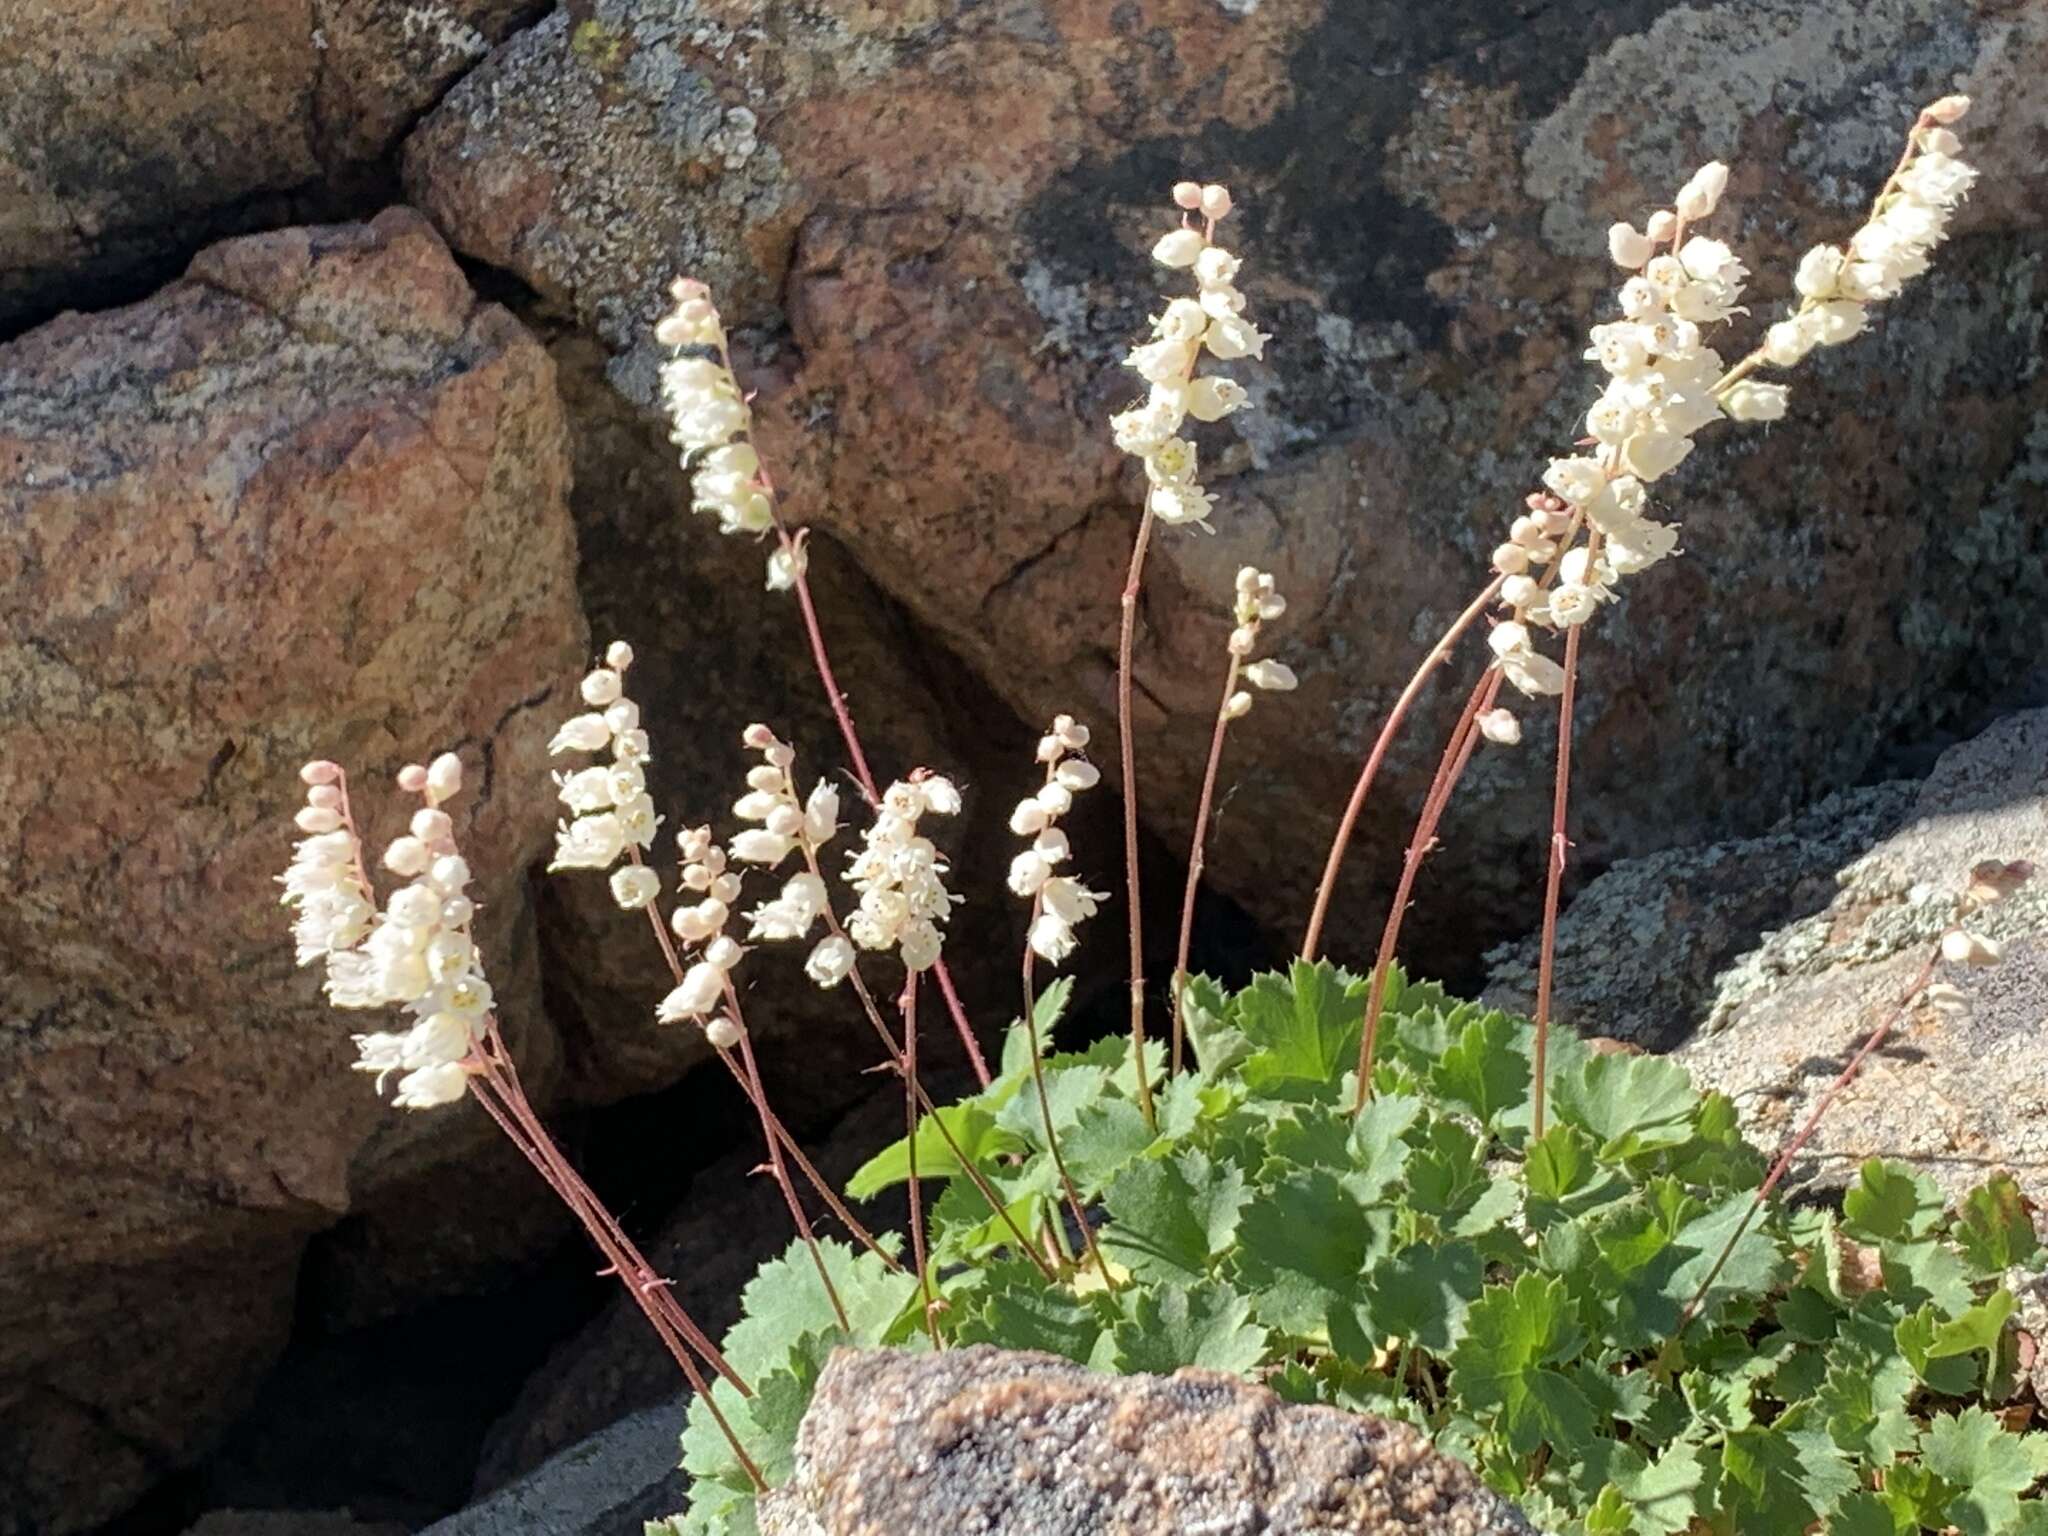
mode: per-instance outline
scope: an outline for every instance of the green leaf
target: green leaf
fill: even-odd
[[[1107,1328],[1115,1321],[1114,1305],[1102,1291],[1078,1295],[1062,1287],[1048,1287],[1036,1269],[1023,1261],[1007,1260],[990,1268],[982,1284],[960,1308],[954,1336],[959,1343],[990,1343],[1013,1349],[1039,1350],[1087,1364]]]
[[[1172,1159],[1142,1160],[1128,1165],[1112,1181],[1102,1201],[1112,1221],[1098,1234],[1098,1242],[1111,1258],[1143,1281],[1196,1281],[1207,1274],[1213,1260],[1232,1246],[1248,1196],[1242,1171],[1232,1164],[1215,1165],[1202,1152],[1190,1151]]]
[[[1050,1106],[1054,1133],[1064,1141],[1084,1109],[1102,1100],[1111,1074],[1101,1065],[1047,1066],[1043,1070],[1046,1101]],[[1047,1151],[1044,1121],[1036,1083],[1028,1077],[1019,1092],[1002,1109],[996,1119],[999,1127],[1040,1153]]]
[[[1040,1055],[1051,1050],[1056,1027],[1063,1016],[1071,996],[1074,984],[1072,976],[1060,976],[1038,992],[1032,1008],[1032,1020],[1037,1032]],[[1004,1078],[1020,1080],[1028,1076],[1030,1067],[1030,1035],[1021,1019],[1013,1023],[1005,1039],[1000,1071]]]
[[[1637,1536],[1676,1536],[1690,1529],[1695,1515],[1703,1513],[1700,1502],[1704,1471],[1697,1448],[1683,1443],[1673,1445],[1641,1470],[1622,1475],[1617,1485],[1631,1511]]]
[[[1338,1083],[1347,1067],[1355,1066],[1363,1020],[1363,985],[1346,988],[1329,962],[1295,962],[1286,978],[1271,974],[1258,975],[1237,1000],[1237,1023],[1254,1050],[1242,1065],[1242,1077],[1253,1092],[1269,1097],[1298,1098],[1306,1091]]]
[[[1165,1374],[1189,1366],[1246,1375],[1265,1358],[1266,1332],[1251,1322],[1252,1302],[1222,1281],[1208,1280],[1189,1286],[1170,1284],[1148,1289],[1131,1288],[1121,1297],[1124,1316],[1113,1328],[1117,1367],[1120,1371]]]
[[[1827,1536],[1917,1536],[1918,1522],[1909,1527],[1899,1524],[1889,1506],[1876,1494],[1859,1490],[1846,1495],[1829,1518],[1826,1528]]]
[[[1992,1536],[2009,1531],[2019,1516],[2019,1496],[2048,1469],[2042,1453],[2043,1435],[2019,1436],[2007,1430],[1993,1414],[1974,1406],[1954,1415],[1937,1416],[1930,1424],[1922,1445],[1922,1459],[1929,1470],[1958,1490],[1947,1506],[1946,1518],[1968,1536]]]
[[[1529,1097],[1531,1065],[1521,1026],[1502,1012],[1490,1009],[1467,1024],[1458,1039],[1446,1048],[1428,1071],[1428,1084],[1443,1098],[1470,1111],[1482,1124],[1492,1125],[1501,1114],[1525,1103]]]
[[[1584,1516],[1584,1530],[1587,1536],[1631,1536],[1635,1529],[1630,1510],[1618,1486],[1611,1482],[1604,1485]]]
[[[1516,1454],[1525,1455],[1543,1442],[1570,1448],[1589,1438],[1593,1427],[1592,1409],[1580,1389],[1554,1366],[1574,1359],[1585,1342],[1563,1281],[1532,1274],[1521,1276],[1512,1287],[1491,1287],[1469,1310],[1466,1335],[1454,1352],[1451,1385],[1470,1410],[1492,1414],[1497,1432]]]
[[[2042,1249],[2030,1212],[2015,1180],[2008,1173],[1998,1172],[1964,1199],[1953,1229],[1954,1239],[1972,1266],[1984,1277],[1999,1277],[2012,1267],[2037,1263]]]
[[[1934,1342],[1942,1326],[1940,1316],[1932,1303],[1926,1303],[1915,1312],[1898,1319],[1893,1333],[1899,1350],[1921,1382],[1934,1391],[1950,1396],[1967,1396],[1977,1376],[1967,1360],[1951,1356],[1938,1356],[1933,1353]]]
[[[920,1118],[916,1141],[919,1179],[944,1179],[960,1175],[964,1171],[945,1138],[948,1130],[966,1156],[979,1167],[1024,1145],[1013,1133],[998,1128],[995,1116],[980,1103],[970,1100],[938,1108],[936,1119],[944,1124],[944,1132],[930,1114]],[[909,1179],[909,1137],[899,1139],[863,1164],[847,1181],[846,1194],[853,1199],[866,1200]]]
[[[1201,1077],[1214,1081],[1240,1065],[1252,1052],[1252,1043],[1234,1021],[1234,1004],[1213,979],[1200,975],[1188,976],[1182,995],[1183,1027]]]
[[[1928,1233],[1943,1212],[1943,1199],[1934,1181],[1901,1165],[1874,1158],[1863,1163],[1858,1183],[1845,1192],[1843,1200],[1844,1225],[1850,1232],[1867,1240],[1912,1239]]]
[[[1916,1243],[1891,1242],[1881,1245],[1881,1265],[1887,1290],[1904,1306],[1914,1306],[1927,1299],[1945,1314],[1957,1315],[1971,1307],[1974,1297],[1974,1287],[1964,1260],[1947,1244],[1930,1240]]]
[[[1365,1304],[1372,1334],[1394,1336],[1438,1354],[1448,1354],[1462,1336],[1469,1305],[1481,1295],[1483,1275],[1479,1253],[1470,1243],[1451,1243],[1439,1248],[1416,1243],[1375,1264],[1365,1278]]]
[[[1098,1194],[1117,1173],[1152,1147],[1155,1137],[1135,1102],[1120,1098],[1103,1098],[1082,1108],[1071,1129],[1062,1133],[1061,1148],[1069,1173],[1084,1199]]]
[[[1587,1056],[1574,1070],[1556,1075],[1550,1090],[1557,1118],[1582,1127],[1601,1143],[1599,1156],[1608,1161],[1625,1161],[1645,1151],[1682,1144],[1692,1136],[1691,1118],[1698,1102],[1684,1069],[1665,1057],[1610,1054]]]
[[[1263,1181],[1242,1217],[1235,1269],[1254,1295],[1259,1320],[1296,1338],[1311,1338],[1356,1327],[1354,1308],[1363,1271],[1384,1243],[1384,1216],[1376,1223],[1342,1182],[1328,1169],[1288,1169],[1271,1182]]]
[[[1985,1300],[1953,1319],[1935,1327],[1928,1350],[1930,1359],[1993,1351],[2006,1322],[2016,1310],[2016,1301],[2010,1293],[2001,1287]]]
[[[754,1380],[754,1396],[746,1401],[747,1413],[755,1432],[746,1437],[750,1453],[771,1486],[779,1486],[793,1475],[796,1438],[803,1415],[809,1407],[818,1379],[832,1350],[845,1342],[845,1333],[836,1329],[804,1335],[790,1350],[788,1368]]]

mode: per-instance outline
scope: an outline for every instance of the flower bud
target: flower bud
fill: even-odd
[[[1521,741],[1521,730],[1518,718],[1507,708],[1495,708],[1482,713],[1477,718],[1477,724],[1483,737],[1491,743],[1502,745],[1515,745]]]
[[[1961,929],[1953,929],[1943,935],[1941,942],[1942,957],[1951,963],[1974,967],[1988,967],[1996,964],[2003,956],[2002,946],[1996,940]]]
[[[330,785],[339,781],[344,774],[339,765],[329,760],[313,760],[305,764],[300,771],[301,781],[310,786]]]
[[[1291,691],[1298,687],[1298,680],[1292,670],[1282,663],[1271,659],[1264,659],[1248,665],[1243,672],[1245,679],[1258,689],[1269,691]]]
[[[420,793],[427,787],[427,769],[421,764],[408,764],[399,771],[396,781],[401,791],[408,793]]]
[[[1700,168],[1680,191],[1675,202],[1678,215],[1687,222],[1695,222],[1713,213],[1727,185],[1730,170],[1724,163],[1713,161]]]
[[[1637,230],[1628,222],[1617,222],[1611,226],[1608,235],[1608,249],[1611,258],[1617,266],[1630,271],[1640,270],[1655,252],[1655,245],[1649,236]]]
[[[1193,211],[1201,207],[1203,198],[1203,189],[1200,184],[1192,181],[1181,181],[1174,184],[1172,191],[1172,199],[1177,206],[1185,210]]]
[[[614,670],[622,672],[630,666],[635,658],[631,645],[622,640],[614,640],[608,647],[605,653],[606,664]]]
[[[1951,126],[1962,119],[1970,110],[1971,100],[1967,95],[1956,94],[1943,97],[1926,108],[1923,115],[1937,123]]]
[[[1222,711],[1223,718],[1227,721],[1235,721],[1248,713],[1253,703],[1253,695],[1246,691],[1236,691],[1226,701]]]
[[[1646,221],[1646,234],[1653,243],[1661,244],[1672,239],[1677,231],[1677,218],[1670,210],[1659,210]]]
[[[1226,188],[1218,184],[1209,184],[1200,189],[1200,209],[1209,220],[1220,220],[1228,215],[1232,207],[1231,196]]]
[[[1178,269],[1192,266],[1207,244],[1200,231],[1190,228],[1181,228],[1170,233],[1156,243],[1152,251],[1153,258],[1163,266]]]
[[[706,1039],[714,1048],[723,1051],[734,1049],[740,1043],[740,1031],[735,1023],[723,1015],[708,1022],[704,1029]]]

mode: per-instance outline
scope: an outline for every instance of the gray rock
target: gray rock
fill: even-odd
[[[632,1414],[559,1454],[490,1497],[428,1527],[420,1536],[638,1536],[642,1523],[672,1514],[684,1501],[686,1483],[677,1467],[684,1408],[679,1400]]]
[[[1462,1465],[1436,1452],[1409,1426],[1320,1407],[1287,1404],[1268,1390],[1220,1373],[1186,1369],[1170,1377],[1107,1377],[1055,1357],[978,1346],[935,1354],[840,1351],[828,1365],[800,1431],[794,1479],[761,1502],[762,1536],[873,1536],[882,1532],[941,1532],[961,1536],[1299,1536],[1313,1532],[1359,1536],[1528,1536],[1531,1526]]]
[[[1734,1096],[1754,1139],[1764,1142],[1795,1130],[1863,1038],[1889,1015],[1945,930],[1960,921],[1956,898],[1976,862],[2027,859],[2048,870],[2048,710],[2016,715],[1943,755],[1902,826],[1840,872],[1838,892],[1826,908],[1774,932],[1720,977],[1698,1036],[1676,1053],[1700,1083]],[[1970,928],[2002,940],[2006,959],[1993,969],[1968,971],[1942,964],[1935,974],[1970,994],[1971,1014],[1956,1020],[1921,1004],[1909,1010],[1829,1112],[1794,1174],[1832,1184],[1844,1182],[1869,1155],[1897,1158],[1923,1169],[1954,1197],[2004,1166],[2037,1203],[2048,1204],[2048,1053],[2040,1046],[2048,1019],[2048,880],[2038,876],[2016,895],[1967,921]]]

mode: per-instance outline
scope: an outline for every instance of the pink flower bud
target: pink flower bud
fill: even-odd
[[[323,784],[308,790],[307,801],[310,806],[328,809],[338,809],[342,798],[338,787],[330,784]]]
[[[1232,207],[1232,199],[1227,189],[1219,184],[1208,184],[1200,190],[1200,207],[1204,215],[1211,220],[1219,220],[1227,216]]]
[[[410,764],[401,769],[397,777],[398,788],[409,793],[418,793],[426,788],[428,780],[428,771],[423,765]]]
[[[1951,125],[1961,120],[1969,110],[1972,100],[1966,95],[1957,94],[1943,97],[1925,109],[1923,116],[1937,123]]]
[[[342,778],[343,772],[339,765],[329,760],[314,760],[307,763],[300,771],[301,781],[308,785],[323,785],[335,783]]]
[[[1652,214],[1646,223],[1646,233],[1649,239],[1660,244],[1673,238],[1677,228],[1677,219],[1675,214],[1668,210],[1661,210]]]
[[[1173,185],[1172,198],[1175,204],[1185,210],[1193,211],[1201,206],[1203,190],[1199,184],[1192,181],[1181,181]]]

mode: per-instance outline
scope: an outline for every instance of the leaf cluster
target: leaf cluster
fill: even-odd
[[[1837,1212],[1756,1200],[1764,1169],[1724,1095],[1696,1093],[1681,1067],[1656,1057],[1596,1053],[1553,1031],[1543,1135],[1533,1135],[1529,1024],[1391,974],[1369,1101],[1351,1114],[1366,981],[1326,964],[1297,963],[1232,995],[1197,977],[1184,997],[1195,1068],[1169,1080],[1148,1051],[1157,1124],[1142,1115],[1128,1041],[1047,1055],[1040,1064],[1055,1134],[1111,1274],[1107,1284],[1074,1229],[1047,1146],[1026,1030],[1013,1028],[996,1082],[939,1114],[1008,1211],[1000,1221],[932,1125],[919,1130],[920,1175],[941,1185],[930,1220],[931,1280],[943,1339],[1045,1350],[1115,1373],[1202,1367],[1260,1379],[1285,1397],[1403,1418],[1559,1536],[1732,1536],[1736,1533],[2048,1535],[2048,1435],[2030,1429],[2007,1274],[2041,1258],[2029,1211],[2009,1176],[1996,1175],[1951,1214],[1926,1178],[1882,1160],[1867,1163]],[[787,1475],[795,1427],[838,1328],[808,1256],[798,1247],[755,1277],[726,1352],[758,1388],[752,1401],[717,1389],[771,1482]],[[831,1255],[859,1342],[926,1347],[915,1279],[835,1246]],[[684,1442],[694,1501],[677,1532],[752,1531],[746,1481],[699,1406]],[[898,1142],[855,1174],[849,1193],[868,1197],[906,1178],[909,1148]],[[1040,1000],[1038,1036],[1049,1043],[1067,997],[1064,982]],[[1016,1249],[1012,1225],[1059,1259],[1053,1281]]]

